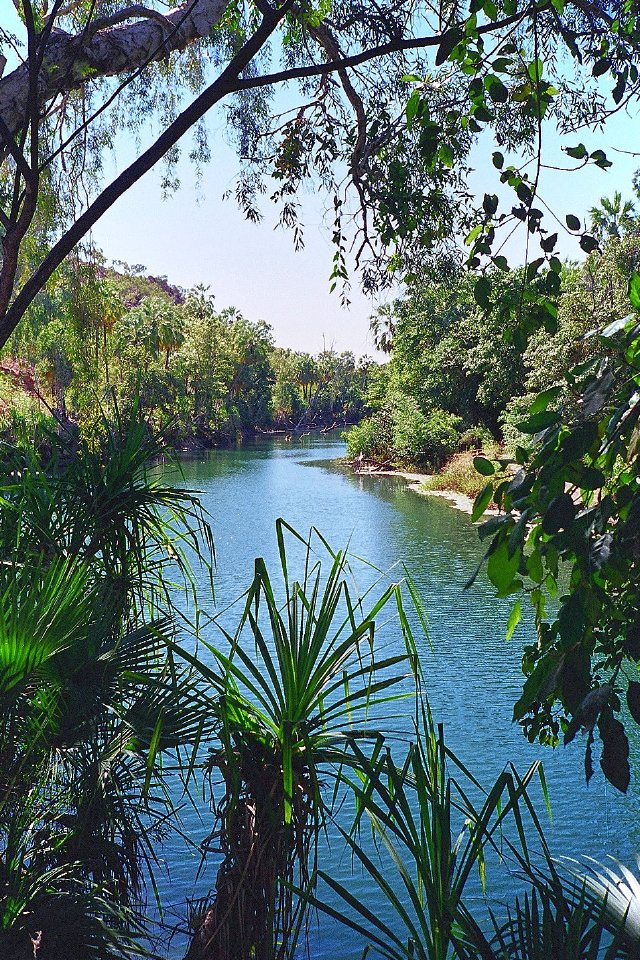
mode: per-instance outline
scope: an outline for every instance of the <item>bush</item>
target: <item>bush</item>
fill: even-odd
[[[346,434],[348,459],[353,460],[359,458],[393,462],[402,465],[426,466],[434,469],[454,452],[459,442],[458,426],[462,422],[459,417],[438,408],[423,412],[414,399],[396,390],[386,400],[381,410],[368,419],[355,426]]]
[[[388,460],[391,455],[390,445],[391,435],[387,418],[382,412],[362,421],[343,434],[347,444],[347,459],[352,460],[360,459],[381,460]]]
[[[392,422],[392,447],[394,456],[403,462],[435,468],[454,452],[458,444],[459,438],[458,428],[461,422],[460,418],[439,408],[435,408],[425,413],[420,410],[416,401],[402,394],[394,394],[388,402],[392,407],[390,411]]]

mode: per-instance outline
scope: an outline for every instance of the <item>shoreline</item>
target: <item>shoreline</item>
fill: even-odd
[[[433,490],[425,488],[424,483],[436,475],[409,471],[390,469],[373,469],[359,468],[354,471],[357,476],[377,476],[400,477],[406,481],[409,489],[421,496],[436,496],[448,500],[454,508],[471,515],[474,502],[472,498],[465,494],[452,490]],[[494,508],[488,508],[483,515],[496,515],[500,512]]]

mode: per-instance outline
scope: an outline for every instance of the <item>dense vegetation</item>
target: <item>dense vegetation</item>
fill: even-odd
[[[629,313],[627,290],[630,275],[640,266],[640,239],[635,220],[628,218],[627,230],[603,240],[603,248],[591,254],[583,264],[563,264],[559,290],[554,299],[555,321],[553,333],[543,329],[524,336],[522,329],[522,297],[532,291],[524,270],[495,270],[490,274],[492,289],[486,302],[479,303],[475,295],[476,277],[463,272],[429,282],[413,278],[405,296],[379,312],[372,322],[378,344],[391,354],[390,362],[373,372],[365,401],[370,415],[347,434],[348,457],[436,470],[459,450],[485,448],[494,453],[501,444],[512,450],[529,442],[518,428],[538,392],[558,386],[556,403],[576,404],[564,375],[577,363],[595,354],[599,346],[586,334]],[[454,472],[457,461],[445,472],[451,484],[476,493],[482,480]]]
[[[633,209],[617,194],[593,210],[589,230],[573,209],[546,214],[539,190],[548,126],[555,125],[566,157],[577,166],[611,167],[603,148],[577,141],[639,98],[640,19],[634,2],[471,0],[467,3],[190,0],[178,5],[16,0],[18,38],[0,26],[0,109],[0,345],[15,337],[7,367],[9,416],[45,380],[48,403],[81,425],[34,447],[3,449],[0,624],[0,935],[3,954],[18,960],[139,955],[144,890],[162,832],[176,824],[166,776],[173,770],[187,793],[202,774],[219,772],[225,787],[215,811],[223,860],[212,897],[193,918],[192,957],[265,960],[293,953],[309,896],[322,906],[322,881],[343,898],[342,918],[385,958],[619,958],[638,955],[637,880],[611,871],[571,882],[547,859],[542,870],[528,859],[527,831],[541,832],[526,792],[532,775],[507,769],[485,793],[450,751],[430,715],[400,590],[392,586],[368,606],[351,600],[343,556],[328,550],[328,586],[309,547],[298,582],[290,574],[283,523],[279,525],[284,597],[259,561],[235,633],[209,649],[215,666],[203,671],[187,641],[194,633],[170,589],[176,566],[190,588],[189,549],[210,563],[209,530],[193,497],[149,477],[145,464],[157,448],[148,429],[172,413],[177,437],[214,438],[314,414],[325,386],[330,419],[361,402],[363,386],[351,357],[345,379],[355,396],[338,398],[337,357],[325,384],[324,361],[277,355],[263,326],[214,308],[200,292],[182,304],[158,295],[127,305],[105,276],[74,273],[64,260],[105,211],[163,156],[169,158],[163,182],[170,189],[177,143],[223,97],[244,165],[234,193],[247,217],[260,218],[259,199],[267,189],[298,244],[303,239],[295,197],[304,183],[324,188],[334,210],[332,282],[345,285],[354,263],[367,290],[406,279],[409,294],[380,320],[393,345],[392,362],[366,385],[372,415],[350,438],[351,454],[436,466],[458,446],[505,440],[513,453],[475,459],[484,485],[473,508],[476,520],[493,498],[502,512],[482,527],[488,575],[501,596],[517,594],[508,631],[518,622],[520,594],[529,594],[536,614],[537,641],[524,651],[525,687],[514,713],[530,738],[553,743],[587,730],[586,775],[597,729],[604,773],[620,790],[629,782],[628,746],[620,716],[623,691],[632,720],[640,721],[638,664],[640,294]],[[347,789],[356,820],[343,839],[398,914],[392,927],[315,864],[315,839]],[[485,850],[510,844],[498,831],[513,817],[511,851],[533,886],[503,917],[476,917],[464,891],[472,868],[485,869]],[[414,744],[394,747],[360,722],[406,672],[414,680]],[[133,164],[103,188],[103,149],[120,129],[141,137],[150,117],[162,128]],[[376,616],[393,599],[407,654],[401,664],[375,658]],[[467,179],[472,149],[488,129],[496,194],[470,195]],[[402,895],[360,841],[365,813],[398,875]],[[590,259],[582,268],[560,263],[560,231],[574,235]],[[520,223],[524,264],[513,272],[501,251],[502,238]],[[91,402],[106,387],[116,399],[109,419],[93,422]],[[289,80],[293,109],[282,116],[270,95]],[[210,149],[200,126],[191,151],[198,164]],[[566,589],[548,614],[546,599]],[[147,421],[136,417],[139,390]]]
[[[185,293],[160,278],[147,278],[139,267],[118,272],[84,262],[65,267],[55,287],[39,297],[4,350],[1,372],[2,425],[12,437],[37,434],[38,423],[52,425],[51,414],[85,428],[94,420],[96,403],[115,403],[121,410],[129,410],[138,399],[150,426],[163,429],[166,444],[208,446],[271,430],[301,431],[355,422],[360,416],[372,362],[326,348],[317,356],[276,347],[268,324],[246,320],[235,308],[217,309],[213,297],[202,287]]]

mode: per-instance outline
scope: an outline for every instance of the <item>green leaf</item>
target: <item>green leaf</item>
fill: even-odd
[[[483,201],[483,209],[487,217],[491,217],[496,213],[498,206],[498,195],[485,193]]]
[[[565,153],[569,156],[575,159],[579,160],[583,159],[588,156],[588,151],[583,143],[579,143],[577,146],[565,148]]]
[[[446,31],[442,38],[436,55],[435,62],[436,66],[442,65],[449,57],[453,50],[464,37],[464,33],[460,27],[456,27]]]
[[[629,300],[634,310],[640,311],[640,274],[636,272],[631,274],[628,285],[628,292]]]
[[[439,148],[438,155],[440,160],[445,166],[449,168],[453,167],[455,159],[453,148],[448,144],[442,143]]]
[[[478,279],[474,286],[474,298],[479,306],[484,309],[490,309],[491,305],[490,295],[492,286],[491,281],[488,277],[484,276]]]
[[[473,458],[473,466],[477,472],[485,476],[491,476],[495,474],[495,465],[489,460],[482,456],[477,456]]]
[[[488,75],[485,80],[485,85],[491,99],[494,103],[506,103],[508,99],[508,90],[504,83],[499,78],[494,75]]]
[[[548,405],[556,399],[562,393],[562,387],[556,386],[540,392],[530,406],[529,409],[529,414],[534,415],[547,409]]]
[[[483,227],[482,224],[478,224],[469,232],[465,239],[465,243],[468,247],[474,242],[483,231]]]
[[[421,96],[419,90],[414,90],[408,100],[406,107],[406,119],[407,129],[410,131],[413,125],[413,121],[420,107],[421,101]]]
[[[543,73],[543,62],[538,57],[538,59],[529,64],[527,72],[532,82],[537,83],[541,81]]]
[[[501,594],[506,594],[513,583],[520,563],[521,552],[519,549],[510,557],[507,542],[503,541],[489,556],[487,564],[487,574],[491,582]]]
[[[491,502],[493,494],[493,483],[489,481],[476,497],[473,507],[471,517],[472,522],[477,522],[484,513]]]
[[[522,607],[520,599],[517,599],[513,606],[508,619],[505,637],[507,641],[511,640],[516,629],[521,619]]]
[[[542,410],[516,425],[517,429],[526,434],[532,435],[548,428],[557,422],[559,418],[559,413],[552,411]]]
[[[497,169],[502,169],[504,162],[504,155],[499,151],[495,151],[492,155],[492,160],[493,166]]]
[[[596,150],[590,154],[590,158],[596,165],[602,169],[606,169],[612,166],[612,163],[608,160],[604,151],[600,150]]]
[[[572,214],[568,214],[566,217],[566,223],[568,228],[573,231],[577,231],[581,229],[581,224],[580,220],[576,216]]]

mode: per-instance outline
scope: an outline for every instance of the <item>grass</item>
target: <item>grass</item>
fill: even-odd
[[[446,462],[440,471],[425,481],[425,488],[429,490],[454,491],[474,499],[486,484],[487,478],[476,471],[473,464],[474,457],[481,455],[493,461],[500,453],[499,447],[495,446],[490,449],[476,450],[469,450],[456,454]],[[497,471],[493,478],[498,480],[502,479],[504,475],[503,471]]]

